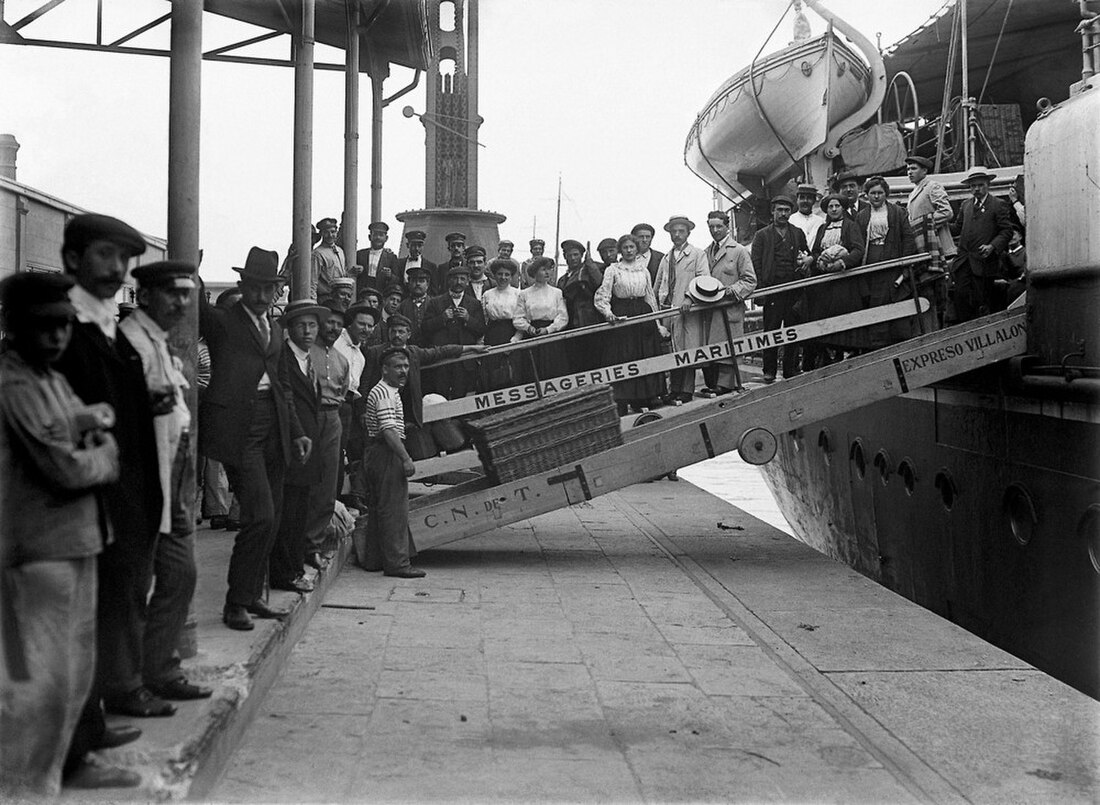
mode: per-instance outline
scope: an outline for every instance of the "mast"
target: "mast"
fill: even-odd
[[[561,175],[559,172],[559,177],[557,197],[556,223],[555,230],[555,281],[556,279],[556,274],[559,262],[560,250],[560,223],[561,201],[561,190],[562,188]]]
[[[961,105],[966,142],[964,170],[970,171],[975,159],[976,133],[976,121],[974,113],[975,100],[970,96],[969,85],[968,38],[968,17],[967,0],[959,0],[961,28],[960,33],[962,80],[962,100]]]

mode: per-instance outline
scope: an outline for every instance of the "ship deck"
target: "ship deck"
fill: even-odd
[[[329,573],[283,625],[259,620],[253,634],[231,633],[219,624],[222,577],[232,540],[225,532],[199,532],[198,656],[185,664],[193,676],[218,687],[213,701],[183,704],[175,718],[144,721],[145,738],[108,756],[141,771],[147,784],[132,799],[183,797],[224,801],[503,800],[1094,801],[1100,704],[686,481],[643,484],[422,554],[427,580],[400,582],[348,565]],[[729,487],[757,485],[754,468],[730,468]],[[275,592],[280,604],[298,597]]]

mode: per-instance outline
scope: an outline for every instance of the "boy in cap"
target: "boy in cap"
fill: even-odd
[[[57,274],[17,273],[0,283],[0,299],[5,337],[0,355],[0,600],[4,702],[0,710],[0,794],[13,800],[57,796],[66,754],[92,687],[96,648],[96,560],[106,536],[101,527],[95,490],[118,479],[118,445],[107,430],[114,420],[109,405],[85,406],[62,375],[52,368],[69,343],[75,311],[67,296],[73,280]],[[124,770],[84,765],[77,781],[105,785],[136,785],[141,779]]]
[[[169,352],[169,333],[182,321],[193,300],[195,267],[187,262],[167,261],[139,266],[131,272],[138,285],[138,309],[119,325],[140,356],[153,411],[160,486],[163,498],[159,529],[154,556],[154,589],[148,606],[143,645],[143,677],[146,688],[164,699],[184,700],[210,697],[212,689],[191,684],[183,677],[177,645],[189,611],[197,576],[194,554],[194,498],[189,492],[181,496],[178,491],[194,489],[194,466],[190,436],[191,415],[184,394],[189,385],[184,376],[180,359]]]
[[[381,290],[394,283],[399,262],[396,254],[384,245],[388,239],[389,226],[385,222],[376,221],[369,224],[368,229],[369,248],[357,250],[356,261],[362,268],[357,277],[359,291],[368,286]]]

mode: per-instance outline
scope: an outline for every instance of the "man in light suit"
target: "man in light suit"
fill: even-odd
[[[724,288],[725,297],[738,303],[713,312],[709,321],[705,323],[705,339],[709,344],[728,337],[736,338],[743,335],[744,329],[745,298],[755,290],[757,280],[749,250],[734,239],[729,226],[729,214],[720,210],[709,213],[707,222],[713,241],[706,251],[711,276],[719,280]],[[703,366],[705,391],[715,395],[725,394],[741,387],[735,357]]]
[[[961,209],[962,221],[958,244],[958,252],[950,267],[955,285],[954,294],[956,318],[960,323],[990,313],[994,280],[1001,275],[1001,256],[1005,251],[1012,235],[1012,226],[1007,203],[989,194],[989,183],[995,176],[982,167],[974,167],[965,180],[974,196],[964,202]]]
[[[690,281],[696,277],[710,275],[706,252],[688,243],[688,237],[695,225],[685,216],[672,216],[664,228],[669,234],[673,245],[672,249],[661,259],[654,288],[658,306],[662,308],[679,307],[681,315],[671,318],[669,327],[674,352],[701,346],[704,342],[702,313],[687,313],[693,304],[686,294]],[[687,369],[679,369],[670,371],[669,401],[673,403],[690,401],[694,395],[696,371],[694,367]]]
[[[933,165],[933,161],[925,157],[913,155],[906,160],[907,176],[914,186],[908,197],[906,208],[908,216],[916,241],[918,253],[931,250],[925,234],[926,225],[932,229],[939,241],[939,248],[946,259],[952,258],[956,253],[956,247],[948,225],[955,216],[946,191],[940,183],[927,176]]]
[[[240,274],[241,300],[228,309],[220,309],[205,303],[205,294],[200,293],[200,332],[209,347],[212,366],[211,381],[199,410],[200,447],[207,456],[223,463],[241,506],[241,530],[237,533],[228,571],[228,588],[222,621],[231,629],[248,630],[254,627],[250,616],[279,619],[289,613],[271,608],[261,599],[269,558],[277,533],[281,514],[284,476],[292,457],[301,463],[307,462],[312,444],[301,427],[288,382],[280,374],[279,358],[283,348],[282,326],[270,319],[270,309],[279,285],[277,253],[252,247],[243,267],[233,268]]]

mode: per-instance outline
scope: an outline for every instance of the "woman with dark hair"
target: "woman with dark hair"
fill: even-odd
[[[570,330],[601,323],[603,319],[594,306],[594,294],[603,281],[603,271],[599,266],[586,258],[586,248],[577,240],[566,240],[561,243],[562,253],[566,262],[566,273],[558,278],[557,286],[562,292],[568,312],[569,321],[566,329]],[[598,335],[573,338],[564,344],[571,372],[580,372],[595,368],[599,363]]]
[[[555,261],[547,257],[535,257],[527,264],[526,273],[533,283],[519,292],[513,324],[523,339],[551,334],[565,328],[568,323],[568,313],[561,290],[549,284],[550,278],[556,270]],[[560,345],[549,345],[528,351],[518,358],[517,372],[526,379],[532,379],[530,369],[532,362],[539,379],[544,380],[561,376],[568,373],[568,365]]]
[[[809,269],[812,276],[842,272],[862,265],[865,247],[863,233],[858,224],[845,214],[848,202],[845,197],[834,193],[824,197],[819,205],[826,215],[826,221],[819,228],[810,249],[814,261]],[[868,285],[863,277],[855,280],[839,281],[808,289],[806,295],[807,321],[813,321],[863,309],[863,298],[868,295]],[[802,370],[809,371],[834,360],[829,357],[826,346],[845,349],[853,346],[843,332],[825,337],[824,342],[812,341],[804,347]]]
[[[520,336],[513,323],[521,291],[511,284],[517,267],[513,260],[498,258],[490,264],[489,271],[495,282],[495,287],[485,291],[481,300],[486,321],[484,343],[488,346],[496,346],[519,340]],[[510,354],[486,358],[483,363],[487,389],[498,389],[512,385],[515,381]]]
[[[870,205],[858,211],[855,220],[864,234],[866,250],[864,263],[868,265],[903,257],[916,253],[916,243],[906,212],[887,200],[889,185],[882,176],[873,176],[864,183],[864,190]],[[883,271],[866,276],[866,306],[872,307],[890,303],[909,291],[909,285],[906,281],[900,289],[895,283],[900,274],[892,271]],[[904,334],[895,331],[899,329],[889,322],[869,327],[866,333],[854,332],[850,335],[861,342],[860,347],[876,348],[907,337],[910,330],[909,321],[896,322],[902,326]]]
[[[635,236],[627,234],[619,239],[618,246],[621,257],[604,271],[602,282],[594,297],[594,307],[607,321],[614,322],[653,311],[657,305],[648,272],[648,260],[639,259],[639,245]],[[608,334],[607,343],[603,351],[603,364],[610,365],[655,356],[660,353],[659,330],[664,330],[663,326],[652,321],[623,327]],[[631,408],[636,411],[655,405],[661,390],[661,375],[648,375],[614,383],[613,394],[622,417]]]

